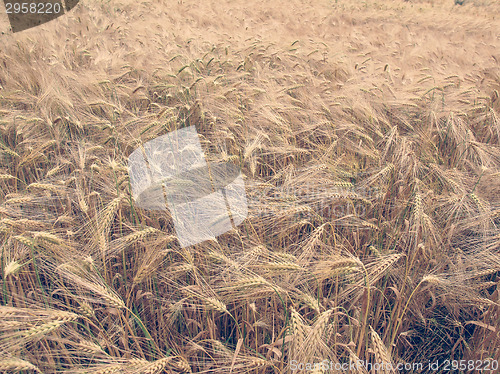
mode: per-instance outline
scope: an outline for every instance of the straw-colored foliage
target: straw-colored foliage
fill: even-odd
[[[295,364],[329,361],[332,365],[355,361],[393,365],[433,361],[500,359],[499,273],[500,269],[500,6],[497,0],[472,0],[459,5],[453,0],[306,0],[244,1],[82,0],[70,13],[38,27],[12,35],[3,13],[0,22],[0,371],[54,373],[292,373]],[[127,156],[145,142],[189,124],[196,127],[208,159],[235,162],[243,171],[249,209],[246,221],[216,239],[181,249],[168,211],[143,211],[132,199],[127,168]],[[369,373],[370,367],[356,367],[358,373]]]

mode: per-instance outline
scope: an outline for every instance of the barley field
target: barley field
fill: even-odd
[[[450,373],[498,373],[500,338],[500,1],[472,0],[457,6],[454,0],[202,0],[83,0],[69,13],[44,25],[12,34],[2,5],[0,26],[0,373],[235,373]],[[169,211],[141,210],[132,197],[126,158],[143,143],[174,130],[195,125],[208,160],[234,162],[243,172],[249,209],[247,218],[240,226],[214,239],[183,248],[179,244]]]

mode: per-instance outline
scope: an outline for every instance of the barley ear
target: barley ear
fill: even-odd
[[[387,349],[382,340],[376,331],[370,326],[371,338],[372,348],[374,352],[376,363],[383,364],[383,368],[382,373],[387,374],[394,374],[395,372],[393,368],[392,361],[389,353]]]

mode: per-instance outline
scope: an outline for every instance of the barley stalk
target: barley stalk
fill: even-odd
[[[121,195],[111,201],[103,211],[102,211],[98,225],[98,228],[99,226],[101,232],[107,232],[108,229],[122,200],[122,199]]]
[[[209,310],[215,310],[221,313],[228,313],[226,306],[226,305],[216,298],[214,297],[203,297],[203,301],[204,301]]]
[[[309,294],[300,291],[299,295],[300,299],[306,303],[310,308],[314,310],[319,314],[321,311],[321,306],[317,298],[314,297]]]
[[[14,239],[28,247],[31,247],[34,243],[33,239],[25,237],[26,236],[20,235],[18,235],[13,237]]]
[[[37,189],[46,190],[55,193],[59,193],[61,190],[61,188],[62,187],[51,184],[37,183],[32,183],[26,188],[31,189]]]
[[[37,232],[34,236],[35,240],[40,239],[47,242],[58,245],[61,245],[62,243],[61,239],[55,235],[47,232]]]
[[[147,374],[158,374],[162,372],[167,366],[169,362],[174,358],[170,357],[167,357],[155,361],[145,366],[141,371],[142,373]]]
[[[33,371],[41,373],[41,372],[36,366],[25,360],[17,358],[12,357],[7,359],[0,359],[0,371],[3,372],[12,373],[32,370]]]
[[[87,287],[92,291],[93,291],[103,298],[108,304],[116,308],[121,309],[125,308],[125,305],[123,300],[115,293],[111,291],[107,288],[98,284],[92,284]]]
[[[269,286],[270,284],[263,277],[257,276],[253,276],[255,277],[243,277],[236,281],[232,287],[233,288],[242,289],[246,288],[250,288],[262,286]]]
[[[282,261],[284,262],[269,262],[261,266],[265,269],[272,271],[300,271],[304,269],[299,265],[295,263]]]
[[[79,349],[78,350],[89,354],[104,353],[104,352],[100,346],[90,341],[86,340],[80,340],[80,342],[75,346]]]
[[[389,367],[394,367],[391,358],[387,349],[382,340],[376,331],[369,325],[370,329],[371,335],[372,348],[375,354],[375,359],[377,363],[384,363],[384,369],[382,372],[385,374],[393,374],[396,372]]]
[[[331,316],[333,311],[331,309],[323,312],[318,318],[312,327],[312,329],[307,339],[307,344],[313,347],[321,345]]]
[[[290,323],[291,333],[294,337],[294,343],[297,347],[301,347],[305,340],[307,333],[306,327],[303,319],[297,311],[292,307],[290,314]]]
[[[442,284],[442,278],[441,280],[438,276],[432,275],[426,275],[426,276],[422,278],[421,282],[423,283],[427,283],[433,285],[439,285],[441,282]]]
[[[415,206],[415,214],[416,220],[417,222],[421,222],[422,214],[422,199],[420,193],[417,192],[415,195],[414,208]]]
[[[22,265],[20,264],[16,261],[10,261],[10,262],[6,264],[3,271],[4,271],[4,274],[5,278],[6,278],[12,275],[16,275],[21,269]]]
[[[332,260],[325,260],[318,262],[314,269],[314,273],[321,279],[326,279],[334,277],[339,275],[346,274],[353,272],[360,272],[359,260],[351,258],[343,258],[339,257]]]
[[[135,232],[121,238],[120,237],[120,241],[126,244],[134,243],[135,242],[143,239],[146,237],[159,232],[157,229],[149,227],[140,231]]]
[[[123,365],[115,364],[111,364],[107,365],[103,365],[105,366],[96,370],[91,371],[95,374],[109,374],[122,373],[123,371]]]
[[[38,337],[46,334],[54,330],[66,322],[57,320],[56,321],[52,321],[29,329],[22,332],[22,337],[33,338]]]
[[[367,265],[369,280],[370,278],[370,284],[373,284],[385,274],[386,270],[396,263],[404,255],[399,253],[388,255],[379,259],[373,264]]]
[[[78,310],[81,315],[86,317],[90,319],[95,317],[95,313],[94,310],[90,304],[84,300],[83,300],[79,302],[79,305]]]

